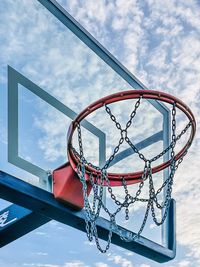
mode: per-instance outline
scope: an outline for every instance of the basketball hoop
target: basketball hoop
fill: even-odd
[[[178,108],[185,113],[189,120],[189,123],[183,131],[177,138],[178,140],[186,132],[189,127],[193,128],[192,129],[190,136],[187,142],[183,148],[174,156],[174,160],[177,161],[185,155],[193,140],[195,133],[196,129],[196,125],[194,116],[191,111],[182,101],[175,97],[165,93],[151,90],[132,90],[130,91],[126,91],[110,95],[106,97],[102,98],[95,102],[90,105],[81,112],[71,124],[68,133],[68,157],[71,165],[73,169],[77,172],[77,165],[81,163],[80,156],[73,148],[72,144],[72,140],[73,134],[76,129],[80,127],[80,122],[85,118],[91,113],[105,105],[107,113],[109,109],[107,105],[116,102],[129,99],[139,99],[136,105],[134,114],[136,114],[136,111],[140,104],[140,99],[152,99],[161,101],[175,106],[175,108]],[[132,173],[108,173],[108,178],[111,186],[117,186],[122,185],[122,181],[121,176],[125,179],[127,184],[131,184],[135,183],[140,182],[143,174],[143,170],[138,172]],[[121,135],[123,139],[123,132],[125,136],[124,140],[131,146],[135,153],[137,153],[141,159],[147,162],[148,160],[137,149],[131,142],[127,135],[126,129],[121,129],[120,123],[116,123],[116,127],[121,131]],[[102,168],[92,167],[92,165],[85,162],[86,175],[91,173],[96,177],[101,174]],[[170,160],[169,160],[153,168],[152,169],[152,173],[158,172],[170,166]],[[163,156],[174,145],[171,143],[170,147],[161,152]],[[109,163],[107,163],[103,168],[105,170],[109,167]],[[116,122],[113,116],[110,112],[111,119]],[[149,161],[152,162],[156,160],[154,159]],[[130,123],[133,120],[129,120]]]
[[[78,177],[82,185],[83,195],[83,202],[86,218],[85,216],[87,234],[90,241],[95,238],[96,243],[99,250],[104,253],[108,250],[110,245],[113,231],[119,234],[122,239],[126,241],[130,241],[134,240],[140,236],[146,223],[149,212],[151,209],[152,218],[156,225],[163,224],[167,216],[171,198],[174,175],[179,165],[182,161],[193,141],[196,129],[196,124],[194,116],[191,111],[182,101],[171,95],[161,92],[149,90],[132,90],[118,93],[102,98],[90,105],[81,112],[71,124],[68,133],[68,157],[70,165],[74,172]],[[172,123],[171,129],[172,133],[169,146],[162,151],[156,156],[149,158],[145,155],[141,153],[128,137],[128,130],[132,123],[133,119],[136,115],[142,99],[155,100],[170,104],[171,105]],[[97,166],[88,161],[84,156],[81,131],[81,121],[87,117],[91,113],[104,106],[106,112],[115,125],[121,136],[117,145],[112,154],[106,162],[103,167]],[[139,201],[146,202],[146,210],[142,224],[137,234],[126,237],[121,234],[119,230],[115,219],[116,215],[124,209],[125,211],[125,219],[129,220],[129,206]],[[107,171],[111,163],[118,152],[120,147],[125,141],[144,164],[144,168],[138,172],[128,173],[111,173]],[[108,105],[120,101],[129,99],[136,99],[136,103],[127,123],[124,129],[114,116]],[[110,230],[108,238],[108,242],[105,249],[102,249],[99,243],[96,222],[102,209],[107,213],[110,219]],[[153,174],[161,171],[169,167],[169,175],[160,188],[156,192],[153,181]],[[178,134],[176,132],[176,112],[178,108],[185,114],[189,121],[183,130]],[[103,187],[107,187],[109,193],[118,208],[114,213],[110,212],[103,202]],[[191,129],[189,137],[185,145],[179,152],[175,153],[176,142],[187,132],[189,128]],[[114,194],[112,188],[115,186],[123,186],[125,193],[124,201],[120,202]],[[149,181],[149,197],[145,199],[139,198],[145,181]],[[152,163],[157,163],[155,162],[168,152],[170,152],[170,159],[152,168]],[[139,182],[139,187],[134,196],[130,195],[127,185],[135,184]],[[78,136],[79,152],[74,148],[72,143],[75,130],[78,130]],[[163,190],[166,190],[166,196],[163,203],[159,203],[158,196]],[[159,221],[156,216],[155,207],[163,212],[162,219]],[[93,196],[92,208],[88,196],[91,190],[93,190]]]

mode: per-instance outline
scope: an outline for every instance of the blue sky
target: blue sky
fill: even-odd
[[[177,255],[176,259],[162,266],[188,267],[200,265],[200,230],[199,197],[200,193],[198,161],[200,157],[199,114],[200,86],[200,6],[198,1],[168,1],[150,0],[138,1],[132,0],[120,1],[80,1],[76,0],[66,1],[57,1],[122,63],[148,87],[170,93],[182,99],[192,109],[197,120],[197,135],[191,150],[177,174],[172,196],[177,200]],[[84,45],[68,30],[51,15],[36,1],[2,0],[0,4],[0,118],[0,145],[3,152],[0,156],[0,168],[24,178],[25,173],[7,163],[6,155],[7,139],[6,109],[7,64],[11,66],[68,106],[77,112],[93,101],[104,95],[122,90],[130,89],[131,87]],[[160,265],[113,245],[106,255],[99,254],[94,245],[87,242],[86,235],[67,226],[52,221],[17,241],[5,247],[0,249],[0,267],[20,266],[51,267],[84,267],[88,266],[103,267],[117,266],[122,267],[147,267]],[[58,112],[26,91],[21,87],[20,92],[22,134],[19,141],[20,145],[20,155],[46,169],[51,169],[65,161],[66,145],[66,131],[70,121]],[[152,120],[145,121],[144,133],[156,130],[153,122],[161,120],[160,115],[148,106]],[[98,119],[98,127],[108,127],[109,134],[114,135],[109,124],[99,119],[103,114],[99,114],[97,118],[91,117],[92,122]],[[26,174],[28,181],[38,184],[34,177]],[[96,139],[92,135],[90,141],[86,146],[95,145]],[[113,107],[118,116],[122,118],[117,109]],[[159,239],[160,234],[158,229],[155,236]],[[149,226],[154,232],[154,228],[149,221]],[[138,121],[138,130],[142,122]],[[139,139],[137,130],[134,134]],[[91,156],[95,158],[95,151]],[[2,208],[5,203],[1,202]]]

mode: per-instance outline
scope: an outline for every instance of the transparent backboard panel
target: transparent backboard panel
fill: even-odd
[[[50,170],[54,169],[61,164],[66,157],[66,138],[67,126],[72,121],[57,110],[41,99],[23,87],[19,86],[19,152],[19,156],[24,159],[36,165],[45,170]]]
[[[0,59],[1,77],[0,84],[1,88],[0,95],[1,105],[0,109],[1,141],[0,168],[28,182],[48,190],[41,181],[40,176],[34,175],[34,171],[43,174],[48,170],[52,170],[66,162],[67,158],[67,131],[73,117],[88,105],[104,96],[121,91],[130,90],[134,88],[112,69],[43,6],[39,2],[34,0],[27,1],[17,0],[13,1],[0,3],[3,12],[0,18],[1,28],[0,36],[4,41],[0,43]],[[164,149],[162,128],[165,123],[163,115],[148,101],[142,100],[132,124],[128,131],[129,138],[136,144],[140,144],[144,140],[158,134],[157,141],[142,148],[141,152],[152,158]],[[119,140],[121,134],[106,112],[104,107],[87,116],[87,120],[95,127],[97,132],[106,135],[106,150],[99,148],[100,138],[89,130],[82,127],[83,140],[85,157],[96,165],[105,163],[104,155],[108,159]],[[8,162],[7,157],[8,136],[7,110],[8,64],[15,71],[27,79],[26,86],[18,84],[18,152],[18,160],[24,159],[28,166],[24,170]],[[116,172],[129,172],[141,170],[144,166],[143,162],[134,154],[130,151],[130,147],[124,142],[120,148],[119,154],[127,151],[127,156],[117,162],[111,164],[109,171]],[[108,105],[122,126],[125,126],[134,107],[136,100],[129,100]],[[130,222],[125,221],[123,212],[117,223],[128,229],[135,231],[139,228],[144,212],[144,205],[140,204],[130,210]],[[161,244],[162,236],[162,227],[155,227],[150,217],[143,235]],[[43,92],[47,93],[54,98],[58,106],[64,104],[67,112],[62,112],[54,106],[46,101]],[[155,186],[160,188],[165,175],[161,172],[155,175]],[[113,205],[107,193],[105,199],[106,205],[112,209]],[[123,188],[113,188],[120,199],[123,194]],[[137,185],[129,186],[129,190],[134,194]],[[32,93],[32,82],[39,88]],[[149,185],[145,185],[143,195],[147,194]],[[75,133],[74,146],[78,148],[77,139]],[[157,163],[164,162],[162,156]],[[163,199],[163,193],[159,198]],[[153,231],[147,231],[150,227]]]

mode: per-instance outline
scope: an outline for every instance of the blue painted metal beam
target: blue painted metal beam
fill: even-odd
[[[37,228],[46,223],[50,221],[51,219],[20,206],[13,204],[4,209],[0,211],[0,247],[2,247],[10,243]]]
[[[78,229],[85,232],[84,211],[75,211],[67,207],[63,204],[56,201],[52,194],[25,182],[20,180],[15,177],[3,172],[0,172],[0,197],[8,201],[10,201],[31,210],[44,216],[58,221]],[[175,257],[175,253],[172,249],[166,248],[158,244],[143,237],[140,237],[140,239],[132,242],[123,242],[115,232],[112,239],[112,243],[126,249],[137,253],[158,262],[165,262],[170,260]],[[103,218],[99,218],[97,225],[100,238],[106,240],[108,235],[109,227],[109,222]],[[127,230],[121,227],[120,229],[124,235],[132,233]],[[173,213],[175,202],[172,200],[170,208]],[[174,228],[173,216],[171,219],[171,228]]]
[[[167,244],[166,244],[168,248],[174,252],[174,255],[176,255],[176,204],[175,200],[172,200],[170,204],[169,212],[168,215],[166,219],[168,220],[167,239]]]

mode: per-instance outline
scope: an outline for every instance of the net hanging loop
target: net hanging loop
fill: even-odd
[[[71,166],[77,173],[82,185],[84,204],[86,230],[89,241],[95,240],[98,249],[104,254],[109,249],[111,242],[113,232],[117,233],[122,240],[129,242],[139,238],[145,226],[150,212],[155,224],[159,226],[164,223],[167,216],[170,204],[175,172],[187,153],[195,135],[196,127],[195,119],[190,109],[180,100],[168,94],[160,92],[148,90],[135,90],[131,91],[126,91],[102,98],[83,110],[71,124],[68,135],[68,156]],[[128,132],[131,125],[134,124],[134,120],[141,103],[141,98],[159,100],[172,105],[171,114],[172,118],[171,123],[171,140],[169,146],[152,158],[149,158],[138,150],[128,136]],[[103,106],[105,107],[105,111],[120,133],[120,137],[118,142],[111,155],[102,167],[96,166],[86,160],[83,149],[81,129],[80,123],[87,115]],[[109,173],[108,169],[118,153],[120,147],[125,141],[143,163],[143,168],[140,172],[130,173]],[[125,219],[129,221],[130,206],[137,202],[141,202],[146,203],[146,209],[143,220],[137,234],[129,234],[129,236],[125,236],[118,227],[116,221],[116,215],[124,210],[125,214]],[[110,103],[121,101],[127,99],[137,99],[133,109],[124,128],[119,123],[109,107]],[[102,209],[109,217],[110,223],[109,232],[106,247],[102,248],[99,241],[96,223]],[[176,109],[181,110],[187,117],[189,121],[179,135],[176,131]],[[153,174],[167,168],[169,167],[169,175],[156,191],[154,184]],[[103,201],[103,190],[105,186],[111,199],[116,205],[116,209],[113,213],[106,207]],[[175,149],[177,142],[191,128],[189,139],[184,147],[176,154]],[[113,186],[123,186],[125,195],[124,201],[118,200],[112,189]],[[170,151],[170,158],[165,162],[155,167],[151,165]],[[78,153],[72,144],[72,135],[77,128],[79,151]],[[148,198],[139,198],[145,183],[148,183],[149,191]],[[129,194],[128,185],[138,183],[138,188],[134,195]],[[87,182],[89,181],[92,187],[93,195],[92,201],[90,201],[87,192]],[[165,198],[162,203],[159,203],[158,196],[164,189],[166,193]],[[156,210],[162,211],[163,217],[159,220],[157,217]]]

